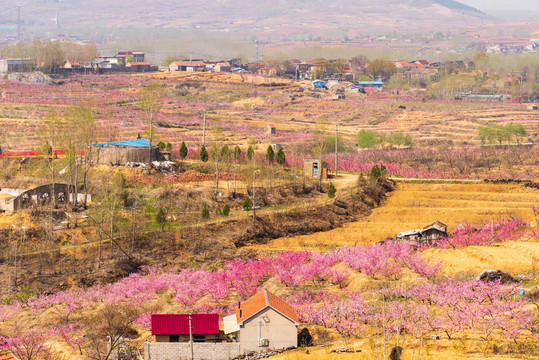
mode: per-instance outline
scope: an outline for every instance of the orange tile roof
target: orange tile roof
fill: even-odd
[[[19,360],[8,350],[0,350],[0,360]]]
[[[239,304],[240,306],[236,308],[236,317],[238,324],[243,322],[267,307],[270,307],[296,323],[300,323],[295,309],[284,301],[264,288],[264,290],[253,296],[244,302]]]

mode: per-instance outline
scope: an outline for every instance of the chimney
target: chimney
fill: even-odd
[[[240,317],[241,319],[242,315],[241,302],[242,301],[238,301],[239,318]]]

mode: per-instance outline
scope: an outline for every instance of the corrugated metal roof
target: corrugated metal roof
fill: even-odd
[[[383,82],[381,81],[358,81],[358,84],[363,85],[383,85]]]
[[[416,230],[412,230],[404,231],[402,232],[397,234],[396,237],[401,237],[413,235],[420,234],[422,230],[420,229],[414,229]]]
[[[152,335],[189,335],[189,314],[151,314],[151,327]],[[193,335],[219,334],[219,314],[192,314],[192,331]]]
[[[93,144],[93,146],[101,146],[114,145],[118,146],[139,147],[148,147],[149,145],[149,140],[145,139],[135,139],[131,140],[127,140],[115,142],[103,143]],[[154,142],[153,144],[152,142],[152,146],[155,146]]]

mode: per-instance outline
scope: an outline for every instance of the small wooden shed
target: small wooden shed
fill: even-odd
[[[273,125],[269,125],[269,124],[264,127],[264,132],[267,136],[268,135],[276,134],[276,127]]]
[[[304,160],[304,176],[308,178],[315,179],[323,179],[323,180],[327,179],[328,174],[327,169],[327,165],[323,161],[319,160]]]
[[[423,243],[429,243],[433,240],[441,239],[442,238],[447,237],[447,225],[446,225],[438,220],[426,226],[421,229],[417,229],[405,231],[400,233],[396,235],[395,240],[400,241],[417,241]]]

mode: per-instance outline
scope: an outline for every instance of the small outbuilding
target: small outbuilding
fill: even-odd
[[[343,93],[335,93],[337,94],[333,94],[331,98],[333,100],[344,100],[345,98],[345,94]]]
[[[304,160],[304,176],[308,178],[317,179],[323,179],[323,180],[327,179],[328,174],[327,169],[327,165],[323,161],[319,160]]]
[[[124,165],[129,162],[138,163],[148,163],[160,160],[160,152],[158,146],[152,143],[150,148],[148,139],[135,139],[133,140],[129,140],[114,142],[94,144],[90,146],[91,156],[95,164],[118,165]]]
[[[271,135],[276,134],[276,127],[273,125],[269,125],[269,124],[264,127],[264,133],[267,135]]]
[[[219,314],[155,314],[151,316],[151,327],[152,335],[156,337],[156,342],[146,342],[144,345],[144,359],[149,360],[172,360],[183,359],[206,360],[229,360],[237,357],[240,353],[240,344],[237,342],[226,341],[219,328]],[[193,338],[193,342],[190,341],[190,326]]]
[[[214,71],[217,72],[231,72],[231,65],[227,62],[218,62],[214,67]]]
[[[188,72],[203,71],[205,70],[205,65],[204,61],[200,60],[191,60],[187,61],[176,61],[172,62],[169,66],[169,71],[184,71]]]
[[[418,241],[423,243],[447,237],[448,236],[447,229],[447,225],[446,225],[438,220],[426,226],[421,229],[410,230],[402,232],[396,235],[395,240],[400,241]]]
[[[156,338],[156,342],[186,342],[190,341],[190,322],[194,342],[209,342],[218,340],[219,336],[219,314],[151,314],[151,329],[152,333]]]
[[[31,71],[33,68],[34,60],[29,58],[23,58],[19,59],[0,59],[0,73],[5,74],[13,72],[20,72]]]

